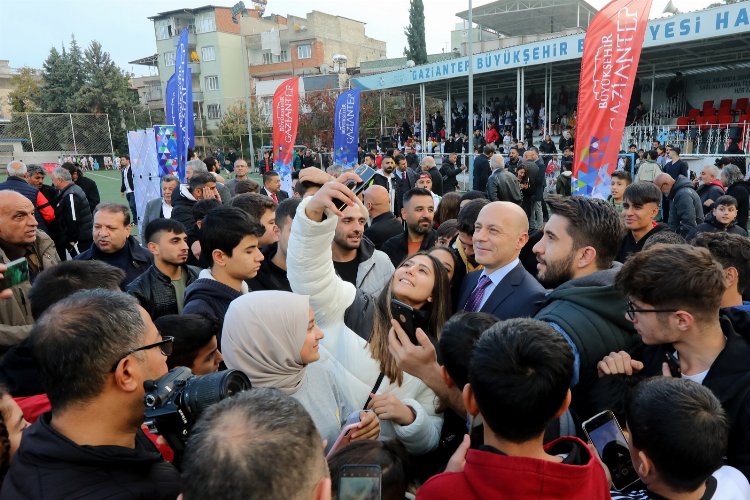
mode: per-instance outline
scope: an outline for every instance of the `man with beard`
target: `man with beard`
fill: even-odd
[[[514,146],[510,148],[508,161],[506,163],[506,169],[511,173],[515,175],[517,169],[522,161],[520,156],[518,147]]]
[[[581,419],[590,416],[588,393],[597,376],[597,364],[607,353],[630,349],[637,340],[632,324],[626,318],[626,298],[614,286],[614,281],[621,264],[614,261],[623,233],[622,221],[612,205],[603,200],[574,196],[567,198],[552,196],[548,201],[552,215],[544,228],[543,238],[532,248],[537,258],[538,279],[545,287],[552,288],[535,318],[550,323],[569,343],[574,353],[575,364],[573,404]]]
[[[339,217],[332,244],[333,265],[337,273],[343,280],[347,281],[367,294],[376,297],[389,282],[395,268],[386,254],[380,250],[376,250],[374,245],[368,238],[364,237],[364,227],[370,215],[362,204],[358,203],[343,210],[343,216]]]
[[[154,263],[127,287],[127,292],[137,298],[140,304],[149,314],[153,320],[168,314],[181,314],[183,306],[185,291],[188,285],[197,279],[200,269],[185,265],[188,258],[188,247],[186,230],[183,224],[174,220],[161,218],[153,221],[144,228],[144,239],[154,259]]]
[[[401,205],[402,201],[400,200],[398,195],[401,188],[399,179],[394,173],[396,166],[395,160],[390,156],[383,156],[381,163],[381,169],[377,171],[372,181],[373,185],[379,185],[383,187],[388,191],[390,200],[390,211],[395,214],[400,214]]]
[[[136,278],[142,274],[152,264],[152,255],[145,250],[131,234],[130,213],[127,206],[114,203],[103,203],[98,206],[93,218],[93,244],[89,249],[75,257],[76,260],[99,260],[125,271],[126,275],[122,285],[123,291]]]
[[[404,232],[389,239],[383,244],[382,249],[390,258],[395,268],[409,255],[421,250],[426,250],[434,246],[437,239],[437,232],[433,229],[434,203],[431,193],[425,189],[415,188],[404,194],[401,215],[407,226]]]

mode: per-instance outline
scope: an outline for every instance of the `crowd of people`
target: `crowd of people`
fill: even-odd
[[[43,169],[14,160],[0,189],[0,275],[20,259],[28,269],[28,279],[0,292],[0,459],[1,499],[32,498],[342,498],[415,498],[750,499],[750,320],[750,242],[746,230],[750,195],[739,166],[704,167],[695,185],[674,147],[671,162],[660,167],[650,150],[633,178],[626,172],[612,174],[612,199],[602,200],[540,190],[548,150],[515,143],[504,155],[488,143],[473,164],[474,189],[460,194],[455,178],[466,168],[449,152],[439,166],[433,157],[395,150],[364,154],[361,162],[377,170],[370,184],[354,190],[358,175],[339,166],[299,168],[287,193],[276,171],[266,169],[260,182],[251,179],[246,160],[236,157],[228,179],[221,174],[226,157],[189,160],[184,183],[172,175],[161,178],[161,195],[137,214],[128,155],[120,156],[123,203],[101,202],[75,165],[55,167],[48,186]],[[177,449],[146,424],[144,398],[169,371],[183,367],[199,377],[233,369],[245,374],[252,386],[183,419],[198,421],[185,435],[186,449]],[[612,413],[628,436],[618,457],[631,465],[635,483],[615,490],[621,468],[612,469],[588,441],[583,424],[606,410]],[[360,474],[363,469],[378,471],[375,483]]]

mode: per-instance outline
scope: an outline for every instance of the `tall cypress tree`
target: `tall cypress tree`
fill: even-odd
[[[417,64],[423,64],[427,63],[427,57],[425,36],[424,13],[424,6],[422,0],[410,0],[409,25],[405,30],[408,45],[404,50],[404,54],[408,59],[412,60]]]

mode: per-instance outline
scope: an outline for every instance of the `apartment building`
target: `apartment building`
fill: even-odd
[[[244,63],[240,33],[240,25],[232,21],[232,13],[230,7],[205,6],[191,9],[187,8],[166,12],[150,17],[154,24],[157,53],[157,64],[161,89],[166,89],[167,80],[174,74],[175,66],[176,47],[183,28],[188,28],[188,54],[192,77],[194,111],[196,118],[196,134],[204,135],[205,131],[201,131],[201,126],[208,130],[217,128],[222,116],[222,110],[242,100],[245,94],[245,85],[243,72],[239,69]],[[246,15],[258,17],[258,13],[253,10],[248,10]],[[154,86],[150,89],[155,92]]]

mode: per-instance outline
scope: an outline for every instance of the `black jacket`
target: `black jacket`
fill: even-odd
[[[671,161],[665,164],[663,168],[663,172],[667,173],[674,178],[673,179],[677,180],[680,175],[684,176],[688,179],[688,167],[686,163],[679,159],[676,163]]]
[[[83,191],[87,198],[89,203],[91,213],[93,214],[96,208],[100,202],[100,194],[96,182],[79,174],[78,180],[76,183]]]
[[[246,281],[251,290],[255,291],[270,290],[274,290],[292,292],[285,270],[280,268],[271,262],[272,259],[278,250],[278,243],[275,243],[263,249],[264,260],[261,262],[261,266],[256,276]]]
[[[691,183],[686,177],[679,175],[668,196],[669,202],[669,212],[668,223],[671,229],[682,236],[687,237],[695,228],[699,224],[703,222],[703,212],[701,200]]]
[[[374,243],[376,249],[381,250],[384,243],[392,237],[403,233],[403,224],[397,220],[391,212],[386,212],[373,219],[369,227],[365,230],[364,235]]]
[[[382,246],[381,250],[387,254],[393,263],[394,267],[398,267],[401,263],[408,255],[408,230],[403,230],[401,234],[394,236],[386,241]],[[430,232],[424,237],[420,246],[420,250],[427,250],[433,247],[437,240],[437,232],[431,229]]]
[[[747,362],[750,357],[750,344],[747,338],[747,328],[749,313],[733,308],[721,309],[721,326],[727,340],[724,348],[712,364],[702,384],[713,392],[720,401],[727,414],[730,430],[726,464],[738,469],[746,475],[750,477],[750,369]],[[662,375],[662,365],[668,353],[674,352],[671,344],[653,345],[640,345],[631,351],[632,358],[644,362],[644,368],[634,377],[619,376],[600,379],[606,385],[607,393],[613,397],[612,401],[602,401],[602,405],[616,409],[622,408],[629,387],[645,378]]]
[[[117,446],[79,446],[54,430],[50,424],[51,413],[46,413],[24,432],[24,436],[0,491],[0,499],[71,499],[75,498],[132,500],[163,499],[174,500],[181,491],[180,475],[176,468],[164,460],[156,448],[142,431],[138,430],[134,449]]]
[[[152,254],[141,246],[133,236],[129,236],[126,243],[130,256],[127,268],[122,270],[127,274],[120,286],[123,290],[127,289],[128,285],[147,270],[153,261]],[[103,254],[96,245],[92,245],[89,249],[75,257],[75,260],[99,260],[106,261]]]
[[[743,228],[747,229],[748,220],[750,209],[750,182],[744,181],[738,181],[729,186],[726,191],[726,194],[732,196],[737,199],[738,204],[736,221],[737,225]]]
[[[133,173],[132,164],[127,169],[127,184],[131,191],[134,191]],[[120,173],[121,181],[121,188],[120,192],[125,194],[126,190],[126,176],[125,174],[126,170],[122,169]]]
[[[686,236],[686,240],[689,242],[699,234],[709,232],[707,233],[723,232],[731,234],[736,234],[744,237],[748,237],[748,232],[744,229],[736,224],[735,220],[727,226],[725,226],[719,222],[715,217],[710,216],[706,221],[700,224],[695,228]]]
[[[486,192],[487,182],[490,175],[490,167],[489,160],[486,155],[481,154],[481,155],[476,156],[473,165],[473,185],[471,189]]]
[[[627,231],[622,241],[615,260],[623,264],[630,255],[640,252],[648,239],[655,234],[665,230],[669,231],[669,225],[662,223],[658,223],[636,243],[631,231]]]
[[[708,199],[710,199],[715,202],[719,197],[725,194],[722,186],[713,183],[711,184],[703,184],[697,188],[697,192],[701,200],[703,207],[704,216],[710,212],[716,207],[712,204],[711,206],[706,206],[705,203]]]
[[[441,197],[444,193],[444,188],[443,183],[442,176],[440,172],[437,167],[432,167],[428,172],[431,178],[432,184],[432,192]]]
[[[57,229],[57,241],[55,241],[58,250],[63,249],[69,250],[73,256],[88,249],[93,241],[93,219],[88,200],[80,187],[72,182],[62,190],[55,206],[55,217]],[[75,243],[72,247],[69,243]]]
[[[222,326],[226,313],[231,302],[242,295],[242,293],[220,282],[210,278],[199,278],[187,288],[184,301],[183,314],[198,314],[207,318],[212,319]],[[219,337],[219,346],[221,340]]]
[[[153,320],[168,314],[178,314],[176,291],[170,278],[152,264],[149,268],[128,285],[127,292],[137,298],[140,304],[149,314]],[[186,287],[198,279],[199,269],[194,266],[182,266],[182,272],[187,276]]]
[[[443,194],[449,192],[456,191],[458,184],[457,175],[461,173],[461,170],[457,163],[452,165],[447,159],[443,161],[439,171],[442,177],[443,189]]]
[[[173,193],[172,202],[173,209],[170,218],[181,222],[185,227],[189,245],[190,245],[198,239],[197,227],[191,210],[197,201],[188,197],[183,191],[183,186],[179,186]]]

